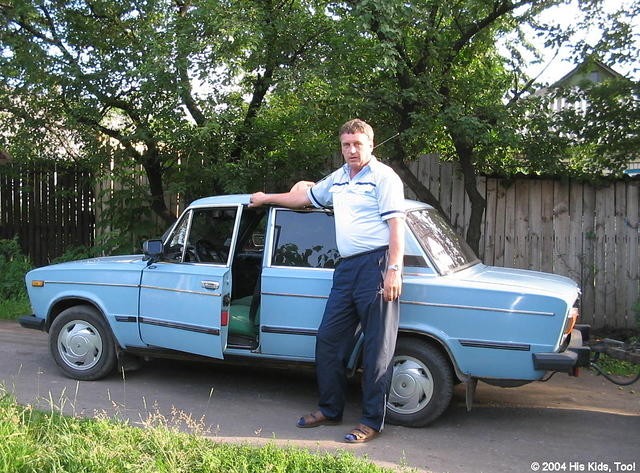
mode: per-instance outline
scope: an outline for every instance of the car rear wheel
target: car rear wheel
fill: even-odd
[[[84,305],[67,308],[52,323],[49,333],[49,342],[50,350],[54,359],[65,375],[74,379],[83,380],[95,380],[106,376],[114,369],[116,362],[116,354],[112,335],[103,318],[94,307]]]
[[[438,418],[448,406],[451,400],[453,391],[453,376],[451,366],[448,359],[435,347],[420,340],[408,338],[399,338],[397,344],[393,365],[393,376],[387,404],[387,421],[391,424],[418,427],[426,425]]]

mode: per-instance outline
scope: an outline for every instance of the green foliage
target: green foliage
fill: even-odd
[[[29,260],[22,252],[17,238],[0,240],[0,299],[20,300],[26,297],[24,278],[26,272],[30,270],[33,266]]]
[[[33,313],[28,299],[25,292],[25,295],[10,299],[0,299],[0,319],[9,320],[13,320],[23,315],[27,315]]]
[[[542,23],[540,14],[565,0],[526,0],[518,2],[464,0],[453,4],[436,0],[373,0],[340,3],[317,0],[296,0],[280,4],[271,2],[203,0],[199,2],[82,0],[55,2],[48,0],[7,1],[0,6],[0,113],[3,124],[0,145],[19,160],[40,158],[88,161],[98,174],[116,177],[105,214],[116,246],[131,249],[145,236],[156,235],[176,218],[175,211],[164,204],[164,193],[179,191],[186,202],[202,196],[224,193],[285,190],[297,180],[321,177],[336,150],[335,130],[347,119],[360,116],[373,124],[379,141],[400,132],[400,138],[375,152],[399,165],[427,152],[464,163],[468,179],[480,172],[534,172],[594,175],[604,168],[617,172],[630,151],[637,148],[637,119],[634,114],[619,116],[631,91],[622,86],[586,92],[597,113],[591,117],[548,115],[542,101],[523,99],[535,85],[521,70],[527,62],[522,50],[533,51],[522,31],[529,27],[553,48],[567,45],[575,28]],[[638,1],[625,11],[605,14],[600,0],[577,3],[590,14],[576,26],[584,30],[595,25],[605,31],[599,44],[575,43],[576,61],[600,51],[610,65],[637,58],[630,26]],[[425,188],[415,179],[413,190],[426,200]],[[495,44],[506,42],[509,58]]]
[[[615,376],[620,376],[633,377],[637,375],[640,369],[640,365],[631,362],[619,360],[608,356],[602,353],[597,362],[598,367],[604,371],[607,374]]]
[[[62,415],[60,407],[52,406],[53,413],[43,413],[28,407],[19,406],[4,390],[0,390],[0,434],[3,440],[0,444],[0,473],[21,473],[61,471],[119,473],[138,471],[185,473],[215,472],[242,473],[273,471],[285,473],[320,471],[327,473],[380,473],[390,471],[347,453],[331,454],[291,448],[279,448],[272,444],[261,447],[214,442],[201,436],[182,433],[158,416],[145,422],[149,428],[136,428],[122,422],[114,422],[104,418],[82,419]]]
[[[639,159],[640,137],[637,131],[640,127],[640,82],[624,79],[613,79],[599,83],[582,83],[580,87],[560,88],[543,97],[532,98],[527,101],[526,122],[523,135],[524,155],[526,162],[524,169],[531,172],[552,173],[594,178],[600,177],[604,171],[620,175],[629,161]],[[552,103],[562,100],[570,105],[559,111],[552,110]]]

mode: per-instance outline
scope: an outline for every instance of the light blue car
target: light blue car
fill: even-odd
[[[315,337],[330,290],[334,268],[340,261],[335,242],[333,214],[326,210],[291,210],[283,208],[248,208],[249,195],[207,197],[192,203],[162,240],[145,241],[145,255],[105,257],[48,266],[30,271],[25,278],[34,314],[20,318],[22,326],[48,331],[51,353],[64,374],[75,379],[94,380],[110,374],[117,365],[137,356],[195,355],[215,359],[243,357],[249,364],[267,360],[314,363]],[[483,265],[434,208],[420,202],[406,201],[407,225],[400,326],[387,417],[388,422],[419,427],[436,419],[448,407],[455,382],[467,384],[467,404],[470,409],[477,380],[504,386],[518,386],[544,377],[550,371],[573,373],[589,363],[589,348],[583,345],[589,326],[575,326],[579,289],[571,279],[551,274]],[[359,333],[353,340],[353,351],[345,362],[355,374],[360,364],[361,340]]]

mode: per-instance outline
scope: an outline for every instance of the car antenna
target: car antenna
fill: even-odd
[[[395,138],[400,135],[400,132],[398,132],[372,148],[375,149],[380,146]]]

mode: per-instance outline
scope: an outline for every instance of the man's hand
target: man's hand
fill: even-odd
[[[389,269],[385,275],[383,296],[385,301],[392,301],[400,297],[401,293],[402,284],[401,271],[397,270],[399,271]]]
[[[266,194],[262,192],[257,192],[251,195],[250,200],[249,207],[257,207],[265,205],[273,205],[291,208],[303,208],[311,204],[304,188],[292,192],[277,194]]]
[[[256,192],[250,196],[250,200],[249,207],[258,207],[263,205],[267,203],[267,196],[265,193],[261,192]]]

